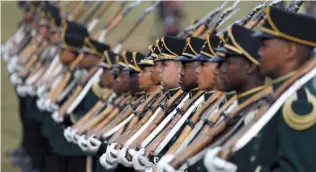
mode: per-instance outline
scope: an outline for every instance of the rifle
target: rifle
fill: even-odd
[[[113,13],[109,20],[104,26],[102,30],[97,33],[93,36],[94,39],[99,41],[100,42],[104,42],[104,36],[105,38],[106,31],[109,26],[114,20],[121,12],[127,4],[127,1],[122,1],[119,8]]]
[[[69,16],[73,11],[77,6],[78,8],[78,5],[82,2],[80,1],[72,1],[68,3],[65,7],[65,16]]]
[[[103,1],[98,1],[98,3],[97,1],[95,5],[94,3],[94,8],[92,5],[91,9],[92,8],[92,10],[90,10],[88,14],[83,18],[82,18],[77,22],[83,25],[85,25],[89,22],[88,21],[92,19],[94,15],[96,15],[101,8],[103,3]]]
[[[98,124],[109,115],[112,113],[116,113],[119,112],[119,108],[123,106],[126,102],[130,100],[133,97],[130,95],[126,97],[121,96],[112,104],[108,105],[100,114],[91,120],[86,124],[78,130],[77,134],[80,135],[94,127],[94,126]]]
[[[115,1],[108,1],[103,7],[101,10],[94,14],[93,19],[87,26],[87,30],[90,32],[92,32],[95,27],[96,27],[99,22],[99,20],[108,10],[113,3]]]
[[[180,120],[185,114],[188,110],[188,109],[192,107],[195,102],[203,95],[204,91],[199,90],[193,97],[186,102],[185,103],[182,107],[177,109],[177,112],[173,118],[162,132],[146,147],[146,150],[144,156],[147,157],[152,157],[155,155],[153,155],[155,150],[163,142],[166,137]],[[191,114],[190,112],[189,116]],[[193,108],[192,111],[194,110]]]
[[[126,137],[133,135],[132,130],[135,131],[134,129],[136,124],[137,124],[137,126],[141,119],[143,121],[148,118],[145,113],[146,110],[147,112],[149,108],[153,105],[156,100],[159,95],[160,97],[160,88],[159,88],[153,92],[136,110],[136,111],[133,112],[133,116],[128,125],[126,129],[119,139],[114,142],[119,143],[123,143],[127,139]]]
[[[138,26],[140,26],[140,25],[145,18],[149,14],[160,4],[160,0],[156,0],[152,5],[146,8],[144,12],[140,15],[136,21],[136,22],[130,30],[118,41],[114,49],[114,50],[115,53],[119,53],[123,43],[124,42],[128,39],[132,32],[135,31]]]
[[[130,104],[125,105],[124,109],[123,109],[120,113],[118,108],[117,107],[118,111],[117,113],[115,110],[103,121],[96,127],[91,131],[88,132],[87,137],[88,138],[92,136],[93,135],[98,132],[105,127],[118,115],[119,115],[118,113],[122,114],[122,117],[120,117],[120,120],[122,120],[126,118],[128,116],[133,112],[133,105],[137,105],[143,100],[145,96],[143,95],[135,100],[135,101]],[[123,107],[125,103],[122,103],[122,105]]]
[[[137,138],[131,138],[125,143],[125,145],[129,145],[128,147],[132,148],[136,148],[140,143],[152,133],[164,118],[166,114],[167,114],[175,108],[174,106],[178,104],[179,104],[182,99],[186,94],[181,90],[180,89],[177,93],[168,100],[164,101],[163,100],[159,106],[161,107],[156,110],[154,115],[152,117],[145,125],[147,124],[146,130],[141,133],[139,133]],[[133,135],[133,137],[136,135],[136,137],[138,132]]]
[[[236,0],[238,1],[235,1],[233,5],[225,9],[221,15],[219,17],[212,25],[212,27],[210,27],[210,29],[206,32],[205,32],[198,34],[203,36],[201,37],[205,37],[207,35],[215,33],[217,27],[219,26],[223,19],[233,11],[239,3],[240,1],[241,0]],[[202,34],[204,33],[204,35]]]
[[[196,30],[200,27],[201,27],[201,29],[203,24],[205,28],[205,25],[209,25],[208,24],[214,17],[216,15],[220,12],[227,3],[227,1],[226,1],[218,7],[213,10],[208,14],[204,17],[194,24],[187,27],[181,32],[176,36],[179,37],[186,37],[186,35],[188,35],[190,31]]]
[[[113,31],[121,21],[123,21],[124,18],[135,8],[142,3],[142,0],[138,0],[130,4],[127,8],[123,10],[121,14],[116,17],[106,29],[106,32],[105,30],[104,35],[100,35],[99,41],[103,40],[104,41],[106,35],[107,35]]]
[[[174,154],[178,149],[183,142],[191,132],[193,130],[193,126],[198,122],[202,115],[206,113],[205,111],[216,101],[223,95],[223,92],[216,92],[211,96],[209,97],[199,111],[196,112],[191,118],[189,124],[185,126],[185,127],[176,141],[169,149],[167,153],[168,154]]]

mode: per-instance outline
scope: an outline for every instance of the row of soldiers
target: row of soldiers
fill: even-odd
[[[312,33],[316,28],[316,20],[309,16],[294,13],[299,6],[295,0],[286,11],[264,4],[259,7],[265,9],[252,21],[252,14],[216,33],[216,28],[220,22],[216,21],[213,27],[209,27],[207,22],[197,22],[194,26],[177,36],[165,36],[158,39],[154,44],[149,46],[147,56],[140,52],[126,51],[118,52],[105,43],[93,38],[85,25],[63,19],[59,8],[67,8],[61,4],[49,4],[35,1],[23,4],[24,19],[17,33],[2,46],[2,57],[8,64],[11,82],[15,87],[19,98],[20,114],[23,126],[23,137],[21,147],[15,154],[16,160],[32,160],[28,163],[18,163],[25,169],[32,171],[58,172],[69,171],[193,171],[225,172],[276,171],[307,172],[316,171],[316,139],[316,98],[316,61],[313,52],[316,46],[316,35]],[[255,32],[251,29],[264,18],[260,31]],[[236,1],[225,13],[232,11]],[[70,10],[64,10],[66,17]],[[217,14],[223,8],[217,8]],[[272,80],[266,82],[266,76]],[[221,20],[226,16],[220,15]]]

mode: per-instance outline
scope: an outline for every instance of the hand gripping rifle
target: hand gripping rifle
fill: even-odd
[[[198,29],[198,28],[204,26],[202,27],[206,27],[207,24],[208,26],[208,24],[214,17],[216,15],[220,12],[227,3],[227,1],[226,1],[218,7],[213,10],[208,14],[204,17],[194,24],[187,27],[181,32],[176,36],[179,37],[186,37],[189,33],[191,31]]]
[[[131,33],[135,31],[137,27],[139,27],[142,22],[143,22],[146,17],[147,16],[160,4],[160,0],[156,0],[152,5],[146,8],[144,12],[140,15],[136,21],[136,22],[130,30],[118,41],[114,49],[114,53],[119,53],[121,49],[123,43],[128,39],[131,34]]]

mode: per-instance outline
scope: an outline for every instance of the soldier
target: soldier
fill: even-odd
[[[313,136],[315,133],[315,125],[314,121],[316,113],[312,110],[315,105],[315,78],[308,82],[286,101],[274,116],[249,143],[235,154],[231,160],[232,163],[225,161],[221,159],[225,166],[221,171],[315,171],[315,165],[313,164],[315,157],[315,140]],[[314,37],[309,34],[305,30],[315,29],[316,23],[312,17],[296,14],[271,7],[266,9],[266,19],[261,28],[261,31],[254,34],[255,37],[261,38],[261,45],[258,51],[260,58],[260,71],[273,79],[272,84],[273,89],[276,90],[292,76],[294,75],[296,70],[298,69],[311,58],[316,58],[310,56],[313,49],[316,46]],[[215,163],[210,163],[209,171],[213,171]],[[213,159],[213,155],[205,158]]]

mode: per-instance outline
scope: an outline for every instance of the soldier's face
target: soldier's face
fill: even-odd
[[[93,54],[87,53],[86,54],[85,52],[84,57],[80,62],[80,68],[88,69],[98,64],[99,62],[100,64],[101,59],[102,58],[98,56]]]
[[[144,90],[147,91],[153,86],[153,83],[151,79],[151,71],[153,67],[144,67],[143,71],[139,74],[138,83],[139,87]]]
[[[65,49],[61,49],[59,54],[61,62],[64,64],[68,65],[73,62],[76,58],[76,54],[71,51]]]
[[[49,43],[54,45],[55,44],[60,40],[60,34],[56,31],[50,31],[48,39],[49,39]]]
[[[247,79],[245,79],[247,74],[247,69],[244,65],[248,63],[244,57],[234,56],[236,57],[229,57],[225,58],[225,61],[219,63],[215,70],[214,69],[215,81],[217,90],[227,92],[235,90],[237,90],[247,82]]]
[[[183,62],[182,65],[180,73],[180,80],[179,84],[181,85],[182,90],[186,91],[190,91],[190,90],[198,87],[197,79],[197,75],[196,75],[195,71],[197,67],[197,64],[192,62]]]
[[[111,87],[114,81],[114,76],[108,73],[109,71],[108,69],[104,69],[104,70],[100,78],[100,80],[103,86],[106,87]]]
[[[218,64],[219,63],[201,62],[195,62],[199,64],[195,71],[197,75],[198,81],[198,85],[199,89],[204,90],[208,90],[213,89],[215,81],[215,78],[213,72],[216,67]]]
[[[162,61],[162,63],[158,71],[161,79],[161,85],[169,89],[176,88],[180,86],[179,83],[180,77],[181,63],[177,61],[169,60],[164,60],[166,61]]]
[[[129,76],[129,81],[128,81],[130,86],[129,89],[130,87],[130,91],[133,95],[133,93],[136,93],[140,91],[139,85],[138,83],[139,73],[135,72],[128,72]]]
[[[158,71],[162,63],[163,62],[158,61],[153,63],[155,64],[154,65],[151,69],[151,74],[150,74],[152,82],[154,83],[152,84],[159,85],[161,84],[161,78],[159,77],[159,73]]]
[[[121,91],[124,92],[128,91],[129,87],[130,87],[130,83],[129,78],[130,80],[129,72],[125,71],[120,71],[120,74],[118,78],[117,79],[121,88]]]
[[[274,78],[278,77],[278,73],[282,67],[284,63],[284,59],[286,54],[288,54],[287,42],[284,41],[279,39],[265,39],[261,41],[261,45],[258,51],[259,56],[260,56],[259,60],[260,66],[260,71],[263,75],[268,76],[272,78]]]

